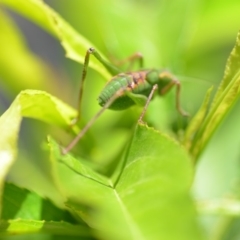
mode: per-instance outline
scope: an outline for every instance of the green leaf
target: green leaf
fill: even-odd
[[[209,112],[200,129],[194,138],[191,150],[193,156],[198,157],[201,153],[213,134],[217,127],[222,121],[238,99],[239,98],[240,74],[240,33],[239,31],[237,38],[235,46],[231,53],[227,63],[223,80],[211,106],[211,108]]]
[[[82,63],[84,62],[84,59],[87,49],[95,46],[87,40],[68,24],[63,18],[47,5],[43,1],[37,0],[0,0],[0,3],[4,4],[25,17],[29,19],[33,22],[37,24],[51,34],[59,39],[66,52],[66,56],[75,61]],[[89,66],[96,70],[106,78],[110,78],[110,76],[106,69],[102,66],[100,62],[94,58],[90,61]],[[104,56],[101,52],[102,58]]]
[[[76,220],[72,218],[70,214],[65,210],[60,209],[52,204],[49,200],[41,198],[40,196],[35,193],[22,188],[20,188],[12,184],[6,182],[4,187],[3,198],[3,209],[1,218],[6,220],[11,219],[18,219],[20,218],[26,220],[36,220],[57,221],[65,221],[73,223],[76,223]]]
[[[63,102],[55,97],[43,91],[33,90],[25,90],[20,93],[17,97],[15,101],[19,102],[21,109],[21,113],[23,117],[28,117],[33,118],[58,126],[62,128],[68,129],[71,124],[72,120],[77,114],[76,110],[73,109]]]
[[[75,110],[60,100],[53,96],[43,91],[35,90],[25,90],[20,93],[6,112],[1,116],[0,121],[1,138],[0,139],[0,151],[5,157],[4,150],[12,152],[11,156],[17,155],[13,151],[14,148],[16,148],[16,142],[19,129],[22,117],[26,117],[33,118],[49,123],[68,130],[73,118],[78,114]],[[79,131],[78,127],[74,127],[76,131]]]
[[[21,218],[26,220],[28,219],[41,220],[40,215],[41,217],[41,203],[42,199],[37,195],[34,193],[32,193],[25,189],[19,188],[13,184],[5,183],[5,185],[3,195],[3,207],[2,216],[1,218],[6,220],[9,219],[16,219]]]
[[[0,118],[0,130],[1,134],[0,141],[0,195],[2,192],[3,182],[8,172],[16,157],[17,153],[17,142],[20,125],[23,116],[38,119],[46,122],[63,128],[68,129],[74,116],[76,116],[76,111],[61,101],[56,98],[45,92],[34,90],[27,90],[21,92],[16,98],[10,107]],[[78,127],[76,126],[74,131],[79,131]]]
[[[186,149],[190,149],[192,144],[192,140],[194,137],[194,136],[199,129],[205,118],[207,114],[209,104],[211,93],[213,89],[213,87],[211,87],[207,92],[204,100],[200,108],[187,127],[187,129],[185,130],[183,142],[182,142]]]
[[[110,186],[111,184],[108,179],[92,170],[86,163],[86,162],[81,163],[80,161],[76,161],[76,159],[71,155],[70,154],[64,155],[59,151],[59,147],[49,136],[48,140],[50,144],[48,145],[50,146],[53,159],[57,158],[58,160],[59,158],[59,162],[65,164],[70,168],[79,174],[90,180],[92,180],[98,182],[107,186]]]
[[[49,233],[58,235],[75,236],[81,236],[83,237],[90,236],[90,233],[88,229],[79,225],[74,225],[64,222],[56,222],[52,221],[52,222],[47,221],[27,220],[21,219],[18,219],[14,220],[0,220],[0,236],[5,236],[7,235],[32,233],[41,232]]]
[[[233,79],[236,78],[236,75],[239,74],[240,62],[240,30],[239,32],[236,41],[235,47],[233,49],[227,61],[227,63],[226,65],[223,79],[220,85],[215,97],[214,102],[212,107],[216,107],[214,105],[217,104],[218,101],[221,101],[221,98],[224,93],[224,92],[229,86],[233,86],[234,84],[234,83]]]
[[[0,200],[1,201],[2,197],[2,191],[4,180],[17,155],[17,142],[21,119],[21,107],[18,102],[14,102],[11,108],[10,108],[1,116],[0,121],[0,130],[1,134],[0,141]],[[0,201],[0,207],[3,206]],[[0,209],[0,213],[1,212],[1,208]]]
[[[123,167],[116,182],[112,182],[109,178],[108,186],[104,180],[97,180],[96,173],[91,176],[90,172],[86,173],[81,170],[83,162],[73,158],[59,155],[59,147],[50,139],[51,155],[51,161],[55,162],[55,173],[64,192],[68,200],[67,205],[97,231],[97,235],[101,238],[106,239],[166,239],[170,240],[193,239],[202,239],[201,235],[196,219],[196,214],[193,203],[190,197],[189,190],[192,181],[193,171],[191,161],[185,151],[179,145],[169,138],[152,129],[142,125],[138,125],[136,130],[130,147],[124,162]]]

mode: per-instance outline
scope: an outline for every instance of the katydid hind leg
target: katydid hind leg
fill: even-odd
[[[86,53],[84,61],[82,73],[81,78],[79,90],[78,100],[77,105],[77,115],[75,119],[74,118],[71,125],[73,126],[78,122],[79,122],[81,115],[82,95],[83,97],[84,82],[86,78],[87,74],[88,67],[89,63],[90,54],[92,53],[92,49],[90,48],[89,48]]]
[[[180,100],[181,84],[179,80],[173,75],[170,73],[166,71],[165,71],[160,74],[160,78],[166,79],[167,78],[171,81],[163,88],[159,90],[160,95],[163,95],[167,93],[172,87],[176,86],[176,107],[178,111],[181,115],[185,117],[189,116],[190,115],[181,108]]]
[[[88,49],[91,50],[91,54],[94,55],[95,58],[110,72],[113,76],[118,74],[122,72],[122,71],[108,61],[103,58],[94,48],[93,48]]]
[[[82,100],[84,87],[84,84],[87,74],[88,67],[89,63],[90,55],[94,55],[95,58],[100,62],[108,69],[110,73],[115,74],[117,74],[121,71],[103,59],[99,53],[93,48],[89,48],[86,53],[84,61],[83,67],[80,84],[79,91],[78,101],[77,106],[77,114],[76,118],[72,121],[72,126],[79,122],[81,115]]]
[[[78,134],[66,147],[62,149],[62,154],[64,155],[68,153],[68,152],[74,148],[79,141],[86,133],[89,129],[95,122],[103,113],[118,97],[124,93],[125,89],[121,89],[115,93],[106,103],[94,116],[86,125]]]
[[[138,120],[139,123],[140,121],[140,123],[144,121],[142,120],[147,110],[149,104],[152,98],[154,93],[158,87],[158,86],[156,83],[152,88],[150,93],[147,99],[146,103],[140,116]]]
[[[115,65],[120,66],[124,65],[125,63],[129,63],[128,68],[127,66],[127,71],[130,71],[132,69],[135,62],[138,62],[139,68],[142,69],[144,65],[144,61],[143,56],[140,52],[137,52],[133,54],[126,58],[122,60],[115,60],[114,58],[113,62]]]
[[[143,61],[143,55],[139,52],[137,52],[127,58],[127,60],[129,63],[128,69],[127,69],[128,71],[132,69],[134,62],[138,61],[139,67],[141,69],[142,69],[144,64]]]
[[[175,80],[176,92],[176,107],[178,111],[182,116],[187,117],[189,116],[189,113],[188,113],[182,109],[180,102],[180,97],[181,87],[181,83],[177,80],[176,82]]]

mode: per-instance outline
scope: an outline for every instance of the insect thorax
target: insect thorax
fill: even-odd
[[[137,94],[147,95],[149,91],[147,90],[151,89],[151,85],[148,84],[145,80],[147,72],[148,71],[140,71],[136,72],[122,73],[114,77],[107,83],[105,87],[102,91],[99,96],[98,101],[101,106],[104,106],[106,102],[114,96],[119,95],[109,108],[115,110],[120,110],[125,109],[135,104],[135,102],[130,98],[126,95],[126,92],[131,92]]]

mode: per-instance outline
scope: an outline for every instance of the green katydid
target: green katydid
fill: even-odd
[[[158,90],[158,95],[164,95],[175,86],[176,88],[176,107],[179,113],[183,116],[189,116],[181,107],[180,102],[180,95],[181,85],[177,78],[169,72],[165,70],[153,69],[142,69],[143,63],[142,54],[137,53],[126,59],[132,62],[135,60],[139,60],[141,70],[137,71],[122,73],[122,71],[113,65],[103,59],[95,49],[89,48],[86,54],[82,73],[78,104],[78,114],[73,124],[79,121],[80,116],[83,91],[90,55],[94,55],[114,77],[108,82],[98,97],[98,101],[102,108],[87,124],[63,151],[63,154],[68,153],[84,135],[96,120],[107,108],[117,110],[123,110],[136,104],[144,107],[138,121],[141,122],[155,91]]]

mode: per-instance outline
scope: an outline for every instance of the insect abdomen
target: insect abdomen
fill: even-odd
[[[131,76],[130,76],[126,74],[121,74],[111,79],[107,84],[100,94],[98,98],[98,101],[100,106],[104,106],[107,101],[114,96],[117,92],[120,94],[123,89],[122,96],[118,96],[120,97],[116,99],[109,108],[118,110],[125,109],[129,107],[135,103],[131,99],[124,95],[124,90],[127,90],[128,86],[131,84],[132,80]]]
[[[145,79],[148,72],[148,70],[145,70],[141,71],[125,73],[120,74],[110,80],[105,87],[101,93],[98,99],[99,105],[104,106],[106,102],[114,96],[117,96],[116,100],[113,102],[109,108],[115,110],[122,110],[127,108],[135,104],[135,103],[131,98],[127,96],[126,92],[131,92],[135,94],[138,94],[148,96],[151,90],[152,86]],[[115,95],[118,94],[119,96]]]

